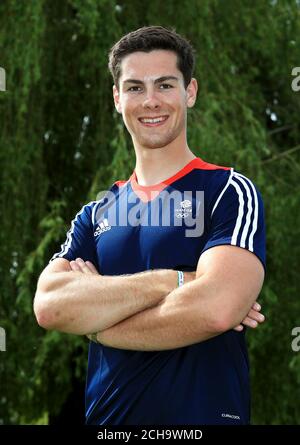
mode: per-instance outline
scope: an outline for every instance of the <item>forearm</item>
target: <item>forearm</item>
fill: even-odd
[[[35,301],[35,313],[40,312],[40,319],[39,324],[48,329],[54,329],[64,332],[82,335],[103,330],[127,318],[156,304],[176,286],[176,272],[171,270],[156,270],[132,275],[120,276],[103,276],[92,274],[85,275],[79,272],[58,272],[52,274],[46,285],[38,285]],[[38,307],[44,308],[39,312]]]
[[[175,289],[160,302],[156,306],[143,311],[97,334],[97,340],[104,345],[122,349],[149,351],[173,349],[186,346],[206,340],[220,334],[222,331],[215,322],[214,312],[218,303],[210,304],[210,293],[204,280],[199,293],[199,283],[193,282],[187,283],[183,287]]]
[[[262,285],[264,272],[260,262],[254,255],[241,249],[226,247],[208,250],[201,258],[201,267],[197,268],[197,279],[173,291],[168,295],[155,307],[144,311],[98,334],[98,341],[108,346],[122,349],[145,350],[160,350],[177,348],[204,341],[231,329],[238,325],[250,310],[260,291]]]

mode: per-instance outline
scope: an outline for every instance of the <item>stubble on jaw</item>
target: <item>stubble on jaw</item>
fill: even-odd
[[[154,135],[147,137],[141,136],[143,137],[133,137],[133,141],[134,139],[138,144],[146,148],[153,149],[163,148],[165,146],[169,145],[176,137],[175,135],[175,137],[170,134],[171,135]]]

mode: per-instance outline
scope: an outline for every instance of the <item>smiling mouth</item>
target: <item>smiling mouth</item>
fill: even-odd
[[[157,117],[152,117],[154,118],[143,117],[138,119],[144,126],[151,127],[155,127],[163,125],[165,123],[169,116],[159,116]]]

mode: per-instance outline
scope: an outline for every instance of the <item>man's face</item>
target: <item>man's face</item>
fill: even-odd
[[[154,50],[148,53],[142,52],[135,52],[122,59],[119,91],[115,85],[113,90],[116,109],[122,116],[125,124],[135,143],[146,148],[161,148],[171,143],[186,134],[186,121],[187,107],[191,107],[195,104],[197,89],[197,83],[194,78],[185,90],[183,76],[177,67],[177,56],[174,52],[163,50]]]

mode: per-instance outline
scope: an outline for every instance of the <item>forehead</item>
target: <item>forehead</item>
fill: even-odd
[[[164,50],[154,50],[149,53],[138,51],[128,55],[121,61],[121,73],[120,82],[129,78],[136,79],[157,78],[165,76],[172,75],[183,78],[181,73],[177,67],[177,57],[176,52]]]

